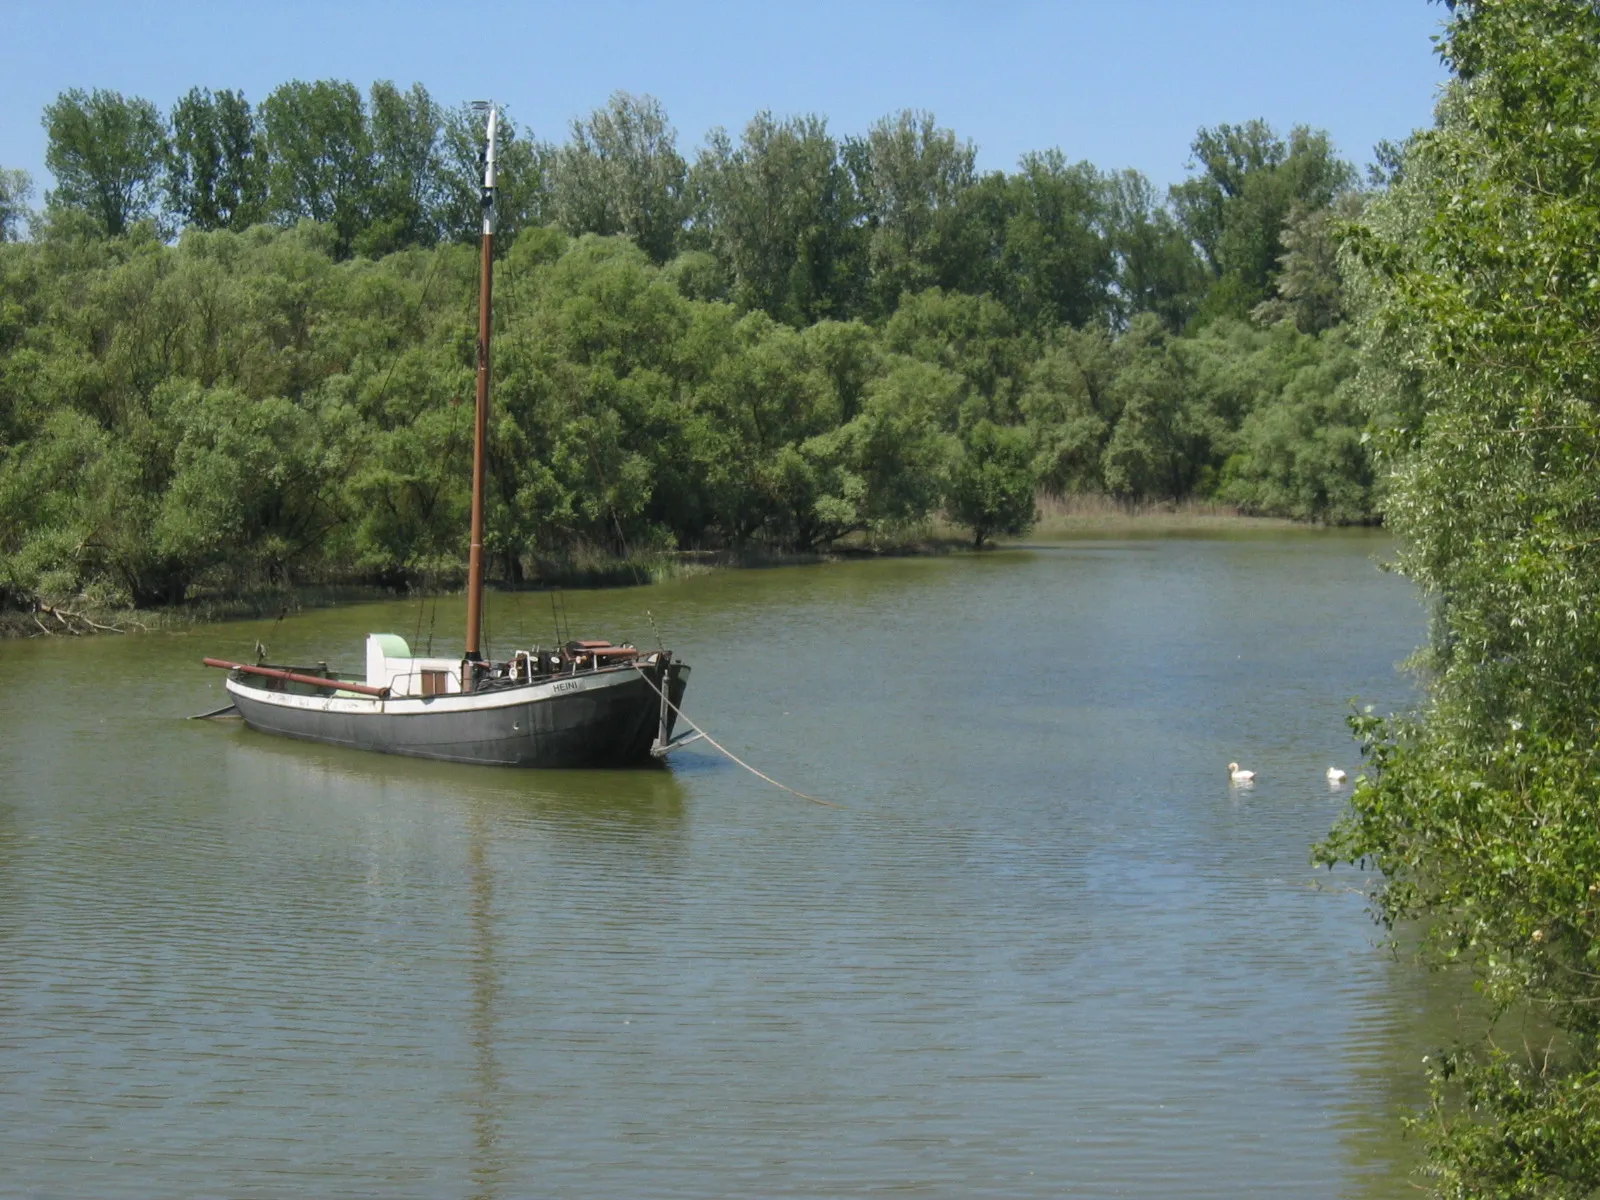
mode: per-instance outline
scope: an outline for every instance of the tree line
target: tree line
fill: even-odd
[[[1037,492],[1102,491],[1133,499],[1214,496],[1257,511],[1332,522],[1373,520],[1380,508],[1354,385],[1357,351],[1335,246],[1368,195],[1322,134],[1296,127],[1285,138],[1260,121],[1200,130],[1190,176],[1163,196],[1142,176],[1036,152],[1010,172],[978,172],[974,147],[924,113],[894,113],[859,136],[834,138],[821,118],[756,115],[737,140],[718,129],[688,162],[658,102],[619,94],[554,146],[509,125],[503,150],[490,535],[499,573],[520,580],[543,558],[591,545],[616,551],[757,544],[812,550],[850,536],[896,537],[940,511],[982,541],[1029,527]],[[55,185],[34,213],[24,176],[0,175],[0,530],[5,596],[15,603],[91,590],[138,603],[179,600],[196,587],[341,573],[400,581],[449,570],[463,558],[464,398],[470,395],[481,115],[438,105],[423,88],[285,83],[254,108],[237,92],[190,91],[164,116],[151,102],[104,91],[63,93],[44,113]]]
[[[934,288],[995,296],[1033,329],[1101,322],[1120,327],[1141,311],[1155,313],[1175,332],[1197,314],[1243,316],[1272,295],[1288,227],[1354,189],[1355,175],[1322,134],[1298,127],[1284,140],[1261,121],[1201,130],[1193,146],[1195,174],[1164,197],[1139,171],[1103,171],[1053,150],[1025,155],[1014,172],[976,170],[976,148],[924,112],[905,111],[880,119],[864,135],[835,138],[821,117],[756,114],[737,139],[717,128],[689,162],[659,102],[618,92],[606,106],[572,123],[565,144],[542,142],[504,120],[499,168],[501,227],[508,237],[531,225],[631,239],[658,266],[690,251],[713,256],[716,296],[798,326],[822,319],[883,319],[905,294]],[[476,238],[483,118],[470,105],[442,106],[419,83],[406,90],[381,80],[364,95],[348,81],[286,82],[254,107],[239,91],[192,89],[164,115],[151,101],[106,90],[64,92],[45,109],[46,162],[57,182],[46,197],[45,222],[75,221],[104,236],[118,236],[145,220],[165,235],[313,220],[332,228],[331,254],[338,260]],[[12,237],[21,230],[21,180],[12,172],[2,213]]]

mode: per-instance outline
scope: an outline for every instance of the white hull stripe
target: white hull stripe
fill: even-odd
[[[381,698],[357,696],[309,696],[270,690],[229,678],[225,685],[229,692],[264,704],[313,712],[355,715],[422,715],[487,711],[549,701],[581,693],[597,691],[635,682],[638,675],[633,669],[616,669],[554,679],[547,682],[481,692],[424,697]]]

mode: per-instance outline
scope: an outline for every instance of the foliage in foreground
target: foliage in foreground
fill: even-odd
[[[1434,1108],[1417,1126],[1428,1142],[1434,1187],[1440,1196],[1588,1197],[1600,1190],[1600,768],[1595,747],[1600,726],[1600,424],[1594,330],[1600,327],[1600,201],[1592,177],[1600,119],[1600,17],[1592,6],[1560,0],[1457,4],[1443,49],[1455,75],[1435,129],[1414,139],[1389,195],[1371,208],[1356,251],[1364,268],[1358,299],[1367,346],[1363,382],[1384,422],[1383,459],[1394,475],[1386,512],[1404,547],[1399,564],[1435,603],[1431,645],[1421,656],[1428,702],[1418,718],[1357,721],[1373,770],[1354,792],[1353,811],[1321,851],[1328,860],[1370,861],[1383,871],[1375,905],[1385,922],[1420,921],[1433,962],[1470,969],[1495,1013],[1546,1031],[1529,1045],[1518,1035],[1462,1041],[1434,1067]]]

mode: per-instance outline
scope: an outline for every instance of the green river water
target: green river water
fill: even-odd
[[[1448,1009],[1414,965],[1381,949],[1354,874],[1314,872],[1307,851],[1342,809],[1324,768],[1358,764],[1342,720],[1353,696],[1391,709],[1412,695],[1394,664],[1424,638],[1424,616],[1408,584],[1377,569],[1389,543],[1374,535],[1299,532],[1231,538],[1087,541],[967,555],[711,574],[650,588],[566,594],[572,633],[655,644],[645,609],[695,670],[684,709],[724,744],[779,780],[846,806],[826,809],[772,788],[700,746],[660,770],[537,773],[431,764],[270,739],[230,723],[183,720],[226,701],[202,655],[249,658],[259,636],[275,661],[324,659],[360,670],[364,634],[389,630],[448,654],[461,646],[461,600],[370,605],[167,634],[0,643],[0,1195],[37,1197],[1258,1196],[1406,1196],[1414,1149],[1400,1139],[1396,1114],[1417,1100],[1421,1055],[1449,1037]],[[497,652],[553,638],[548,595],[494,595],[489,626]],[[1231,758],[1261,773],[1249,790],[1228,785]]]

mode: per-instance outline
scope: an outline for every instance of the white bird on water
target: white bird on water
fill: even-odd
[[[1249,783],[1254,780],[1256,773],[1252,770],[1241,769],[1237,762],[1229,762],[1228,767],[1230,782],[1235,783]]]
[[[1326,772],[1326,776],[1330,784],[1337,784],[1345,782],[1348,776],[1346,771],[1338,767],[1330,766]]]

